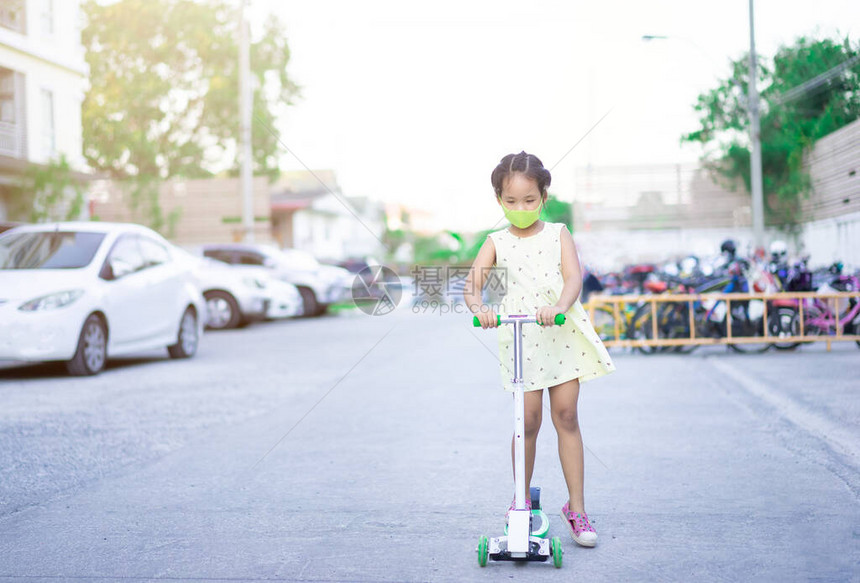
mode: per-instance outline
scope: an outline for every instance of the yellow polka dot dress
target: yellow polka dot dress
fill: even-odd
[[[579,300],[566,312],[567,320],[563,326],[543,327],[529,323],[522,326],[523,348],[523,378],[525,391],[548,388],[573,379],[585,381],[610,373],[615,369],[607,350],[599,338]],[[536,314],[539,307],[556,304],[564,285],[561,270],[561,253],[560,232],[567,227],[561,223],[544,223],[543,229],[531,237],[519,238],[506,229],[489,234],[495,245],[497,275],[505,282],[505,293],[496,312],[502,314]],[[504,388],[513,392],[513,325],[503,325],[498,329],[500,369]]]

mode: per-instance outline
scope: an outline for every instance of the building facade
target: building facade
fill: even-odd
[[[323,260],[340,261],[353,257],[381,256],[385,251],[381,241],[384,231],[383,208],[380,203],[367,199],[348,198],[343,195],[333,171],[329,170],[283,172],[278,182],[270,183],[266,177],[256,177],[253,181],[254,237],[256,242],[306,251]],[[161,230],[171,241],[181,246],[192,247],[207,243],[239,242],[244,240],[242,197],[240,180],[236,178],[174,179],[159,185],[158,204],[165,226]],[[101,220],[151,224],[150,203],[140,203],[119,184],[105,180],[95,182],[90,190],[89,208],[93,217]]]
[[[74,170],[83,170],[81,108],[88,71],[81,42],[81,16],[79,0],[4,0],[0,5],[0,221],[19,219],[12,189],[30,163],[44,164],[64,156]]]
[[[631,263],[660,262],[690,254],[704,257],[718,253],[721,241],[731,238],[743,249],[752,243],[750,197],[740,188],[733,189],[714,180],[706,169],[694,163],[581,168],[577,170],[573,211],[576,242],[583,262],[596,270],[612,270]]]
[[[615,269],[627,264],[643,262],[659,262],[692,254],[703,257],[717,253],[722,240],[733,239],[744,254],[751,254],[753,244],[750,197],[743,186],[722,184],[697,163],[634,166],[586,167],[577,169],[574,200],[574,227],[578,249],[584,262],[598,270]],[[812,181],[812,194],[803,200],[801,208],[802,223],[796,235],[789,235],[774,227],[765,228],[765,242],[785,240],[793,256],[809,256],[811,266],[824,266],[840,260],[850,269],[860,268],[860,119],[816,141],[806,157],[805,166]]]
[[[271,185],[271,208],[272,236],[280,247],[300,249],[311,253],[319,258],[330,261],[340,261],[354,257],[381,256],[384,252],[382,241],[384,229],[384,210],[381,204],[370,199],[346,197],[339,186],[335,172],[331,170],[303,170],[283,172],[277,182]]]

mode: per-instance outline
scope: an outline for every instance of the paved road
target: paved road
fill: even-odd
[[[0,370],[0,581],[113,580],[456,581],[751,581],[860,581],[860,401],[857,397],[860,350],[853,344],[806,347],[793,354],[736,355],[711,347],[689,355],[643,356],[616,351],[617,373],[584,385],[580,409],[587,449],[586,503],[601,538],[597,549],[579,549],[566,537],[562,572],[546,564],[477,566],[474,550],[478,534],[499,535],[512,490],[508,462],[511,401],[499,388],[493,333],[472,330],[463,316],[412,313],[407,309],[380,318],[354,314],[268,324],[206,336],[197,359],[171,362],[156,353],[118,362],[96,379],[70,379],[56,366]],[[542,486],[554,533],[565,536],[557,511],[564,501],[564,488],[549,416],[539,438],[535,482]]]

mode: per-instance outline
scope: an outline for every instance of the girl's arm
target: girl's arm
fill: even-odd
[[[492,239],[488,236],[480,249],[467,277],[465,282],[464,297],[467,306],[472,313],[478,317],[484,329],[496,326],[496,317],[492,310],[484,306],[482,299],[482,292],[486,278],[495,262],[495,249]]]
[[[554,306],[546,306],[539,309],[537,315],[538,321],[545,325],[553,326],[555,314],[566,313],[571,307],[580,295],[582,284],[581,268],[573,239],[568,229],[565,227],[560,230],[561,258],[561,269],[564,285],[558,300]]]

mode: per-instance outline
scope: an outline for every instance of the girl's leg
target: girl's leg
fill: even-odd
[[[550,388],[549,393],[552,420],[557,432],[559,456],[569,493],[569,507],[572,512],[584,513],[584,475],[583,444],[578,421],[577,406],[580,386],[578,380],[575,379]]]
[[[543,390],[528,391],[524,393],[524,404],[525,414],[524,418],[525,432],[524,436],[525,454],[525,483],[526,498],[529,498],[529,492],[530,484],[533,472],[536,450],[536,442],[542,419],[542,402]],[[512,459],[512,469],[514,466],[514,438],[512,437],[511,451]]]

